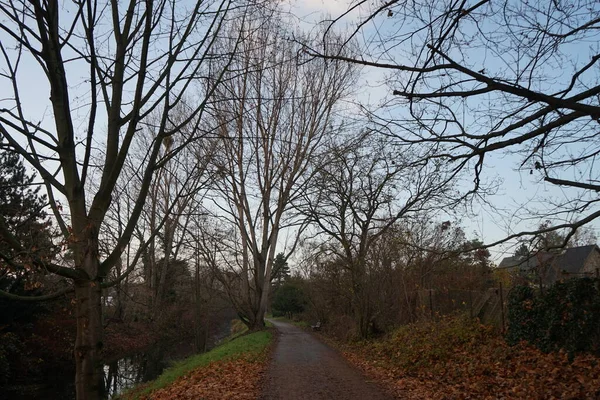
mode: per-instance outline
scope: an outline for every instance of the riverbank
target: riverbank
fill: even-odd
[[[159,400],[176,398],[180,396],[208,399],[255,399],[258,395],[260,388],[260,381],[265,370],[272,336],[270,331],[266,330],[243,335],[228,341],[206,353],[193,356],[175,364],[166,370],[156,379],[126,392],[117,398],[121,400]]]
[[[166,367],[197,352],[193,337],[172,334],[161,337],[152,325],[139,323],[110,323],[105,332],[105,341],[106,345],[105,364],[103,369],[106,394],[108,398],[142,382],[156,379]],[[0,384],[0,398],[9,398],[15,400],[35,400],[39,399],[52,400],[75,399],[75,392],[73,378],[75,374],[72,350],[74,336],[70,325],[65,323],[52,330],[53,335],[60,337],[64,346],[63,354],[59,352],[57,346],[50,346],[43,348],[43,352],[37,350],[40,345],[35,339],[37,335],[20,347],[28,350],[13,357],[15,365],[19,365],[19,373],[5,384]],[[230,320],[219,324],[213,324],[205,344],[206,348],[210,350],[230,335]],[[42,343],[46,343],[48,337],[44,337]]]

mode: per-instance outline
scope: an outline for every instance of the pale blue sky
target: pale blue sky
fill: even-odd
[[[535,171],[530,175],[530,168],[526,166],[519,170],[521,161],[520,157],[513,154],[499,153],[488,155],[484,171],[484,178],[498,180],[500,184],[496,195],[486,198],[493,207],[480,205],[473,208],[470,213],[460,210],[449,213],[451,217],[459,219],[470,237],[474,234],[486,242],[493,242],[501,239],[507,235],[537,227],[542,220],[537,217],[532,218],[532,211],[549,210],[548,202],[561,202],[578,197],[579,193],[572,189],[565,189],[543,182]],[[294,12],[305,21],[321,21],[326,13],[335,18],[345,11],[349,5],[357,3],[349,0],[343,1],[328,2],[317,0],[299,1],[292,2]],[[382,84],[384,80],[384,72],[369,68],[363,68],[364,79],[369,85],[363,84],[357,95],[357,102],[363,102],[369,98],[373,104],[384,100],[393,88],[389,88]],[[548,72],[556,82],[561,80],[570,63],[580,63],[589,59],[590,46],[599,46],[593,40],[567,48],[568,53],[564,65],[556,65],[548,64]],[[360,41],[369,42],[379,30],[393,29],[394,18],[389,18],[384,11],[361,30],[361,34],[357,36]],[[470,60],[475,66],[479,63],[489,71],[493,69],[513,68],[509,63],[502,63],[493,50],[483,51]],[[337,26],[341,31],[355,25],[357,20],[368,13],[366,6],[343,18]],[[493,249],[493,258],[497,260],[514,251],[515,241]],[[548,213],[548,218],[556,223],[567,222],[576,216],[571,214],[558,216]],[[599,222],[594,222],[590,227],[599,235]],[[403,109],[395,109],[400,115],[404,114]],[[488,29],[493,32],[495,28],[489,25]],[[371,2],[379,6],[381,2]],[[440,220],[446,217],[440,214]],[[471,118],[466,114],[465,119]],[[393,51],[389,54],[398,54]]]
[[[530,175],[528,170],[516,171],[520,160],[513,155],[495,154],[488,158],[486,165],[486,176],[491,179],[499,177],[502,181],[498,194],[489,198],[491,203],[504,211],[501,216],[486,209],[473,209],[473,215],[469,215],[462,210],[456,210],[455,216],[460,219],[468,235],[472,237],[474,232],[486,242],[492,242],[518,230],[534,228],[540,221],[532,221],[522,220],[529,214],[523,206],[539,204],[542,199],[553,198],[559,200],[566,197],[560,188],[539,181],[536,175]],[[23,59],[21,67],[20,90],[28,117],[35,121],[40,121],[51,129],[52,121],[49,109],[49,89],[43,73],[37,64],[29,59]],[[288,0],[286,2],[297,19],[302,29],[309,29],[312,23],[320,21],[328,14],[335,18],[346,10],[351,1],[347,0]],[[389,93],[389,89],[381,84],[385,75],[381,71],[365,68],[362,83],[357,91],[355,101],[359,103],[367,102],[375,104],[385,98]],[[87,71],[77,72],[75,65],[71,82],[74,96],[81,95],[80,102],[85,103],[85,88],[76,89],[82,83]],[[339,25],[345,30],[352,25],[360,15],[365,13],[366,9],[359,9],[350,15]],[[10,91],[10,86],[6,80],[0,80],[0,97],[0,108],[6,106],[7,102],[3,100]],[[494,259],[498,260],[504,254],[502,248],[494,249]],[[385,15],[373,22],[379,26],[386,23]],[[367,27],[365,33],[373,32],[372,27]],[[440,214],[440,220],[448,219],[446,215]],[[599,223],[594,223],[597,236]],[[573,57],[577,56],[576,48]],[[0,69],[5,67],[0,63]],[[507,251],[512,253],[512,247]]]

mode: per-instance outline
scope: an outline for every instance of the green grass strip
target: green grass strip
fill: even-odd
[[[303,320],[298,321],[292,320],[286,317],[272,317],[271,319],[278,321],[286,322],[301,328],[307,328],[311,327],[311,324]]]
[[[195,355],[176,363],[164,371],[157,379],[144,384],[140,387],[130,389],[117,398],[131,400],[136,400],[154,391],[168,386],[174,382],[179,378],[198,368],[206,366],[212,362],[216,361],[237,359],[244,355],[257,355],[261,354],[271,341],[272,334],[268,331],[260,331],[238,337],[221,345],[206,353]]]

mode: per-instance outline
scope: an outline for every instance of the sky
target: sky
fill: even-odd
[[[497,152],[488,155],[484,170],[486,179],[499,181],[497,192],[492,196],[486,198],[488,205],[476,204],[471,208],[454,210],[448,214],[440,213],[440,220],[447,218],[458,219],[469,237],[476,236],[486,243],[494,242],[519,231],[535,229],[543,220],[538,217],[532,218],[532,210],[548,209],[548,202],[559,203],[578,196],[576,192],[567,190],[542,181],[539,176],[526,165],[521,167],[521,159],[516,155],[505,152]],[[290,2],[293,11],[306,25],[326,19],[327,14],[334,18],[341,15],[356,1],[338,1],[300,0]],[[363,102],[368,98],[372,104],[385,101],[390,95],[391,88],[386,87],[383,83],[385,75],[382,71],[364,67],[362,89],[357,95],[357,101]],[[384,30],[391,27],[394,20],[384,12],[363,28],[358,40],[368,41],[377,35],[375,27]],[[368,13],[368,5],[364,5],[343,18],[337,25],[340,30],[350,29]],[[577,62],[585,59],[591,42],[575,45],[568,48],[568,62]],[[492,258],[497,262],[505,256],[512,255],[517,244],[516,239],[502,246],[498,246],[492,249]],[[490,62],[495,55],[493,51],[476,55],[480,60],[469,61],[480,62],[488,68],[505,68],[506,66]],[[596,221],[587,227],[600,237],[600,223]],[[563,216],[554,216],[550,213],[547,218],[557,223],[566,222]],[[558,81],[562,72],[559,64],[554,71],[549,71]],[[470,183],[468,175],[462,185]],[[399,115],[404,114],[402,110],[397,109]],[[573,213],[565,218],[574,218]],[[380,2],[370,2],[379,6]]]
[[[504,210],[501,214],[494,212],[489,208],[476,207],[467,212],[458,209],[456,213],[440,213],[439,217],[440,221],[451,218],[457,218],[464,228],[469,237],[476,236],[485,242],[493,242],[517,230],[534,228],[542,221],[521,221],[519,214],[526,210],[526,205],[534,205],[542,199],[550,198],[559,199],[564,198],[564,194],[555,186],[539,182],[538,178],[529,174],[529,170],[518,171],[519,159],[513,155],[505,154],[493,154],[486,163],[486,170],[490,179],[500,178],[501,183],[497,194],[488,199],[496,208]],[[294,16],[293,20],[303,29],[311,29],[315,23],[342,15],[354,1],[348,0],[286,0],[282,3]],[[23,60],[21,74],[32,78],[21,80],[22,101],[31,105],[25,109],[31,111],[32,119],[47,124],[52,122],[46,101],[37,101],[42,96],[48,96],[49,91],[45,79],[39,79],[40,70],[32,60]],[[383,85],[384,73],[379,70],[365,68],[354,101],[373,105],[384,100],[391,90]],[[345,17],[337,26],[341,29],[348,29],[354,25],[359,18],[368,12],[367,7],[361,7]],[[506,246],[493,249],[493,258],[497,261],[514,250],[514,242]],[[0,93],[7,93],[9,88],[3,79],[0,83]],[[599,223],[594,223],[592,227],[600,237]],[[380,26],[387,21],[383,17],[374,22]],[[372,27],[367,26],[364,31],[367,36],[373,32]],[[0,108],[5,104],[0,95]],[[85,92],[80,93],[85,97]]]

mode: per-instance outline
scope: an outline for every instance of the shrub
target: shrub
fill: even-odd
[[[508,298],[508,330],[506,335],[506,339],[509,344],[514,345],[523,340],[532,343],[536,343],[540,332],[539,321],[539,311],[538,302],[532,288],[528,286],[516,286],[510,292]]]
[[[385,360],[387,364],[399,368],[407,375],[416,375],[422,371],[428,371],[432,374],[443,374],[449,363],[456,362],[456,360],[478,352],[481,347],[495,338],[493,328],[481,324],[477,321],[464,316],[447,316],[436,321],[420,322],[403,326],[399,328],[389,337],[383,340],[364,343],[368,348],[368,352],[374,359]]]
[[[544,352],[556,351],[560,349],[566,350],[571,358],[577,353],[586,352],[592,352],[598,354],[600,350],[600,293],[597,279],[583,278],[572,279],[553,285],[542,295],[535,295],[533,289],[526,287],[518,287],[513,289],[509,295],[509,320],[507,340],[511,345],[524,340],[534,345]]]
[[[280,316],[284,315],[290,317],[294,314],[297,314],[303,312],[305,307],[306,302],[304,293],[301,287],[295,284],[286,282],[285,284],[276,290],[272,305],[274,316]]]
[[[322,329],[327,332],[327,334],[331,335],[337,339],[346,342],[356,339],[358,336],[358,331],[355,319],[350,316],[346,315],[340,315],[331,317],[326,321]]]
[[[0,385],[7,383],[11,378],[12,361],[17,357],[22,350],[22,345],[17,336],[9,331],[5,333],[0,333]]]

